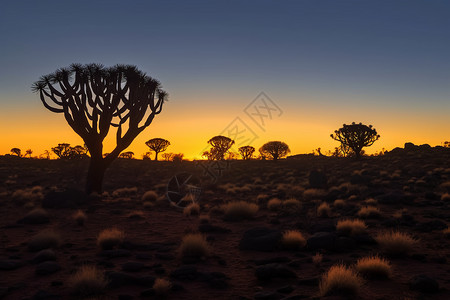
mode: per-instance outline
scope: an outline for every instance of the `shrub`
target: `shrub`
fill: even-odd
[[[183,213],[185,216],[198,215],[199,215],[200,211],[200,207],[198,203],[193,202],[193,203],[190,204],[183,209]]]
[[[406,233],[395,231],[390,232],[385,232],[380,234],[375,238],[381,248],[386,254],[394,256],[398,256],[407,254],[412,251],[413,247],[418,241]]]
[[[312,261],[314,265],[318,266],[322,263],[323,259],[323,255],[321,253],[317,253],[312,257]]]
[[[171,282],[169,280],[161,278],[157,278],[154,283],[153,288],[154,291],[157,296],[163,297],[167,296],[172,286]]]
[[[283,203],[283,207],[288,211],[292,211],[296,212],[300,210],[302,206],[302,203],[298,200],[294,198],[292,198],[285,200]]]
[[[69,285],[71,289],[73,295],[80,297],[89,297],[97,295],[103,294],[106,288],[108,283],[105,278],[104,273],[99,270],[94,266],[89,266],[85,265],[80,268],[75,274],[70,277],[69,281]]]
[[[87,219],[87,215],[82,211],[81,210],[77,210],[73,215],[72,217],[75,222],[79,225],[81,226],[85,223]]]
[[[450,195],[449,193],[445,193],[441,196],[441,200],[445,202],[450,202]]]
[[[367,227],[364,221],[356,219],[354,220],[344,219],[346,220],[339,220],[336,226],[336,230],[340,233],[346,235],[356,235],[361,234],[365,232]]]
[[[42,190],[42,187],[38,186],[34,186],[36,187],[20,190],[20,189],[15,191],[12,195],[12,199],[13,199],[15,203],[21,205],[27,202],[34,202],[42,200],[44,197]]]
[[[123,231],[120,230],[116,228],[109,228],[111,229],[106,229],[100,232],[97,238],[97,245],[103,250],[107,250],[111,249],[120,244],[123,240],[125,235],[124,235]]]
[[[368,206],[376,206],[378,202],[377,201],[376,199],[370,198],[368,199],[366,199],[365,202]]]
[[[277,198],[273,198],[269,200],[267,204],[267,208],[271,211],[276,211],[281,208],[282,202],[280,199]]]
[[[28,246],[29,250],[33,251],[37,251],[49,248],[58,248],[61,243],[61,238],[59,234],[52,230],[45,230],[32,237],[28,244]]]
[[[294,230],[290,230],[285,232],[284,231],[281,242],[284,248],[296,250],[302,248],[306,245],[306,240],[303,236],[301,232]]]
[[[379,218],[381,215],[381,213],[379,209],[373,206],[368,206],[364,207],[361,207],[357,214],[359,217],[364,218]]]
[[[40,224],[47,223],[49,220],[49,216],[46,210],[45,210],[41,208],[36,208],[26,214],[24,218],[21,220],[25,223],[30,224]]]
[[[155,205],[155,203],[147,201],[146,201],[144,202],[143,203],[143,208],[146,209],[150,209],[154,207]]]
[[[179,249],[179,253],[181,257],[188,257],[201,258],[207,256],[209,253],[209,246],[205,238],[202,234],[194,233],[192,234],[188,234],[183,237],[182,242]]]
[[[228,221],[238,221],[253,218],[259,209],[258,205],[253,203],[249,203],[244,201],[237,201],[233,202],[230,202],[222,206],[222,209],[224,213],[224,219]]]
[[[345,200],[341,199],[336,199],[333,204],[334,207],[337,208],[343,208],[345,205]]]
[[[259,194],[256,199],[257,201],[257,203],[259,203],[263,201],[266,201],[269,197],[269,195],[265,194]]]
[[[320,199],[326,195],[326,191],[325,190],[317,189],[308,189],[304,191],[303,196],[306,200],[309,200]]]
[[[392,272],[390,262],[385,259],[378,256],[370,256],[368,257],[364,257],[357,260],[356,266],[356,270],[360,273],[370,278],[386,278],[390,277]]]
[[[129,213],[128,213],[127,217],[131,219],[143,219],[145,216],[143,211],[139,210],[134,210]]]
[[[353,295],[357,295],[363,283],[363,279],[353,270],[341,264],[339,265],[335,265],[330,268],[327,273],[323,275],[319,285],[320,295],[323,296],[333,294]]]
[[[142,198],[142,202],[156,202],[156,201],[158,198],[158,196],[156,192],[152,191],[147,191],[143,194]]]
[[[331,209],[328,203],[324,202],[320,204],[317,209],[317,215],[320,217],[330,217],[331,213]]]

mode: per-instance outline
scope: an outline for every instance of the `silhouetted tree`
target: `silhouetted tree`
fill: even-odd
[[[171,161],[174,154],[172,153],[164,153],[163,152],[162,157],[165,161]]]
[[[26,155],[30,156],[28,157],[31,158],[31,154],[34,152],[30,149],[27,149],[25,155]]]
[[[266,157],[268,156],[272,158],[274,160],[278,160],[278,159],[283,157],[290,153],[290,150],[287,144],[283,142],[279,141],[272,141],[265,144],[260,148],[260,152],[264,154]]]
[[[75,132],[83,138],[91,156],[86,183],[86,193],[102,192],[102,185],[105,171],[121,152],[129,146],[138,134],[151,124],[155,116],[161,112],[164,101],[167,97],[167,93],[161,89],[160,83],[131,65],[117,65],[108,69],[98,64],[90,64],[86,65],[74,64],[67,68],[62,68],[52,74],[41,77],[32,87],[33,91],[38,92],[44,106],[52,112],[63,113],[68,123]],[[111,126],[116,127],[116,146],[111,153],[103,157],[103,141],[107,135]]]
[[[153,160],[157,160],[158,154],[158,153],[163,152],[165,151],[170,144],[171,143],[167,140],[160,138],[154,138],[152,139],[151,139],[144,143],[149,147],[149,148],[155,152],[155,159]]]
[[[255,148],[251,146],[241,146],[243,147],[239,147],[238,150],[240,154],[241,155],[243,160],[250,160],[252,158],[254,151],[255,153]]]
[[[349,147],[353,151],[355,155],[358,159],[361,155],[362,148],[370,146],[381,137],[378,135],[376,129],[372,127],[372,125],[367,126],[361,123],[357,124],[354,122],[350,125],[343,124],[343,127],[335,131],[335,133],[330,135],[334,140],[338,141],[345,147]]]
[[[44,153],[44,155],[46,159],[50,159],[51,152],[49,150],[45,150]]]
[[[445,141],[444,143],[443,141],[443,146],[446,148],[450,148],[450,141]]]
[[[128,152],[124,152],[119,155],[120,158],[131,159],[133,158],[134,154],[133,152],[129,151]]]
[[[15,155],[19,157],[21,157],[21,149],[17,148],[13,148],[9,151],[14,155]]]
[[[214,155],[214,150],[212,147],[209,151],[207,150],[202,153],[202,157],[206,158],[208,160],[214,160],[215,154]]]
[[[88,157],[87,152],[88,154],[88,150],[87,148],[80,145],[78,145],[76,146],[71,148],[72,156],[75,158],[81,158]]]
[[[59,146],[53,147],[50,149],[61,159],[69,159],[73,157],[73,148],[67,143],[61,143],[57,145]]]
[[[151,160],[151,157],[150,157],[152,153],[153,152],[149,151],[147,152],[142,155],[142,159],[145,160]]]
[[[223,160],[225,156],[225,155],[235,142],[231,139],[227,137],[223,136],[216,136],[212,138],[207,142],[212,146],[210,153],[211,157],[212,155],[212,159],[219,160]]]
[[[177,154],[173,154],[171,158],[172,161],[175,162],[181,162],[183,159],[184,155],[183,153],[179,153]]]

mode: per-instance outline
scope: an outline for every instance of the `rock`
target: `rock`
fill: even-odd
[[[218,272],[211,272],[207,273],[202,273],[200,277],[200,280],[207,283],[211,288],[220,289],[224,289],[228,287],[228,281],[227,283],[228,278],[224,273]]]
[[[42,202],[42,208],[74,208],[81,204],[86,202],[87,196],[84,192],[76,189],[70,189],[63,191],[52,191],[46,194]]]
[[[254,297],[255,300],[278,300],[283,298],[285,296],[276,292],[259,292],[255,294]]]
[[[417,275],[410,279],[409,284],[411,290],[417,290],[424,293],[433,293],[438,291],[439,290],[439,286],[438,282],[434,279],[426,275],[422,274],[418,275]]]
[[[195,266],[182,266],[177,269],[171,272],[170,277],[179,280],[183,281],[188,280],[196,280],[200,275],[200,274]]]
[[[17,269],[23,265],[21,261],[17,260],[9,259],[5,260],[0,260],[0,270],[13,270]]]
[[[56,260],[56,256],[54,251],[50,249],[46,249],[42,250],[35,255],[32,260],[32,263],[37,264],[46,261],[52,261]]]
[[[282,234],[280,230],[276,230],[263,227],[259,227],[257,228],[253,228],[248,230],[244,233],[243,237],[240,242],[239,247],[240,250],[248,250],[268,252],[274,251],[278,249]]]
[[[208,224],[200,224],[198,228],[199,232],[204,233],[230,233],[231,231],[230,229],[214,225]]]
[[[286,266],[280,264],[272,263],[274,264],[270,264],[259,266],[255,271],[255,275],[258,279],[259,280],[269,280],[273,278],[295,278],[297,277],[296,273]]]
[[[431,232],[437,230],[442,230],[447,228],[447,224],[444,222],[440,220],[434,220],[426,222],[417,224],[415,229],[418,231],[423,232]]]
[[[327,184],[327,177],[325,173],[321,171],[313,170],[312,170],[309,175],[309,184],[311,188],[325,188]]]
[[[143,263],[139,262],[127,262],[122,265],[122,271],[129,272],[137,272],[141,271],[144,267],[145,266]]]
[[[334,250],[335,245],[336,235],[332,233],[324,232],[317,232],[311,236],[307,241],[307,245],[308,249],[312,250],[325,249],[330,250]]]
[[[107,258],[126,257],[127,257],[131,256],[131,252],[129,250],[121,249],[112,249],[110,250],[105,250],[101,251],[99,255]]]
[[[47,261],[41,263],[36,266],[35,273],[37,275],[49,275],[55,273],[60,270],[61,270],[61,266],[57,263],[52,261]]]

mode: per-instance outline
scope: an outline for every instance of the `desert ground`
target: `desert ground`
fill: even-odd
[[[103,194],[86,196],[82,193],[88,160],[40,160],[4,156],[0,158],[0,299],[160,299],[450,299],[450,233],[447,229],[450,221],[450,148],[416,147],[412,149],[397,149],[385,155],[358,159],[304,156],[276,161],[231,161],[219,174],[216,167],[205,162],[172,162],[119,159],[106,171]],[[189,210],[171,205],[167,197],[169,182],[177,174],[189,174],[198,194],[192,196],[189,189],[180,192],[187,199],[194,198],[200,207],[191,206]],[[333,265],[347,266],[361,281],[355,286],[325,290],[325,276]],[[106,283],[94,292],[75,290],[74,275],[84,266],[94,266]],[[385,275],[357,269],[359,259],[372,256],[387,263],[389,269]],[[204,252],[183,252],[182,241],[188,234],[201,234]],[[382,233],[400,232],[409,238],[405,244],[386,245],[381,238]],[[98,242],[102,230],[113,228],[122,233],[118,241],[108,245]],[[366,226],[355,231],[337,228],[339,220],[362,220]],[[249,205],[231,212],[226,204],[244,201]],[[36,236],[53,234],[53,243],[38,242]],[[290,242],[284,237],[290,230],[300,234]],[[167,288],[154,286],[160,278]],[[207,169],[216,175],[205,174]]]

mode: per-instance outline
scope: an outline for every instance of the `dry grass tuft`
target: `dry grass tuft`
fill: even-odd
[[[450,194],[448,193],[444,193],[441,197],[441,201],[448,202],[450,202]]]
[[[125,188],[120,188],[113,191],[111,195],[116,198],[117,197],[121,197],[132,196],[136,194],[138,190],[137,187],[129,187],[131,188],[123,187]]]
[[[381,212],[380,211],[377,207],[371,206],[364,206],[366,207],[361,207],[357,214],[359,216],[357,217],[366,218],[378,218],[381,216]]]
[[[179,249],[179,253],[181,257],[189,257],[200,258],[208,256],[210,252],[210,248],[207,242],[205,237],[201,234],[197,233],[187,234],[187,235],[183,237],[182,242]]]
[[[308,189],[304,191],[303,194],[304,199],[309,200],[311,200],[320,199],[326,195],[326,191],[321,189]]]
[[[196,216],[200,214],[200,205],[197,203],[194,202],[190,204],[183,209],[183,214],[186,216],[196,215]]]
[[[342,208],[344,207],[346,203],[345,204],[345,200],[341,199],[337,199],[333,202],[333,206],[336,208]]]
[[[108,283],[105,277],[104,273],[99,270],[94,266],[89,266],[85,265],[80,268],[69,280],[69,285],[71,289],[73,295],[83,298],[90,297],[103,294],[106,288]]]
[[[160,297],[166,297],[169,293],[172,287],[172,283],[168,280],[163,278],[157,278],[154,283],[153,287],[153,291],[154,289],[156,295]]]
[[[61,242],[61,236],[56,232],[52,230],[45,230],[32,237],[28,244],[28,247],[30,251],[37,251],[49,248],[56,248],[60,246]]]
[[[153,191],[147,191],[143,194],[142,198],[142,202],[148,202],[152,203],[157,201],[158,197],[157,193]]]
[[[312,257],[312,261],[314,265],[318,266],[322,263],[323,259],[323,255],[321,253],[317,253]]]
[[[12,195],[12,198],[16,204],[23,205],[24,203],[31,202],[36,202],[41,200],[44,198],[43,191],[42,187],[38,186],[35,186],[35,187],[23,189],[23,190],[20,189],[15,191]]]
[[[123,242],[123,240],[125,236],[124,232],[116,228],[109,228],[111,229],[106,229],[100,232],[97,238],[97,245],[103,250],[108,250],[113,248]]]
[[[276,198],[273,198],[269,200],[267,204],[267,208],[271,211],[276,211],[280,209],[282,204],[282,201],[280,199]]]
[[[327,273],[324,274],[319,285],[320,292],[320,296],[333,295],[331,294],[346,295],[357,295],[364,281],[356,272],[349,268],[341,264],[342,265],[335,265],[330,268]]]
[[[127,214],[127,217],[131,219],[141,219],[145,218],[145,215],[143,211],[139,210],[135,210],[131,211],[131,212]]]
[[[302,203],[298,200],[295,198],[290,198],[284,201],[283,202],[283,206],[286,211],[297,212],[302,209]]]
[[[87,219],[87,215],[81,210],[77,210],[72,216],[72,219],[80,226],[84,225]]]
[[[244,201],[236,201],[225,204],[221,207],[224,213],[224,220],[231,221],[237,221],[249,219],[252,219],[258,211],[259,209],[258,205],[253,203],[249,203]]]
[[[297,250],[304,247],[306,244],[306,240],[301,232],[294,230],[290,230],[285,232],[284,231],[281,242],[284,248],[293,250]]]
[[[368,198],[370,199],[366,199],[364,202],[367,204],[365,205],[372,206],[376,206],[378,202],[377,200],[373,198]]]
[[[365,257],[358,259],[355,267],[358,272],[370,278],[389,278],[392,273],[392,269],[390,263],[385,259],[378,256],[368,256],[370,257]]]
[[[387,254],[392,256],[396,256],[405,255],[411,252],[417,242],[418,241],[409,235],[409,234],[396,231],[392,231],[386,232],[380,234],[375,238],[378,243],[383,251]]]
[[[24,218],[25,221],[26,219],[26,223],[33,224],[40,224],[47,223],[49,220],[49,215],[47,211],[41,208],[36,208],[26,214]]]
[[[324,202],[320,204],[317,209],[317,215],[320,217],[330,217],[331,215],[331,209],[328,203]]]
[[[339,220],[336,226],[336,230],[341,234],[348,235],[356,235],[364,233],[366,231],[367,227],[364,221],[356,219],[355,220],[345,219],[343,220]]]

